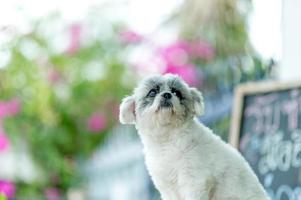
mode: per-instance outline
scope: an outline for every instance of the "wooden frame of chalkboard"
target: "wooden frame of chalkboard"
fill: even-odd
[[[233,107],[232,112],[232,117],[230,130],[229,137],[228,139],[230,144],[236,148],[238,148],[238,143],[239,145],[241,126],[242,118],[242,114],[244,107],[244,97],[248,96],[249,95],[259,94],[276,91],[280,91],[289,89],[300,88],[301,86],[301,81],[289,82],[280,82],[273,81],[269,82],[258,82],[254,83],[254,82],[238,85],[235,90],[235,94]]]

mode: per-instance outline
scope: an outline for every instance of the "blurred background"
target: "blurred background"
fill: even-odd
[[[160,200],[159,195],[151,182],[144,165],[141,144],[133,126],[121,126],[118,121],[119,105],[121,98],[131,93],[137,82],[147,75],[170,73],[179,74],[189,85],[199,88],[204,94],[206,108],[205,115],[199,119],[226,140],[228,136],[234,88],[237,84],[245,82],[286,78],[296,75],[297,68],[291,69],[282,67],[289,52],[284,52],[283,47],[289,48],[289,44],[293,42],[289,34],[294,26],[285,22],[297,17],[300,19],[300,14],[290,17],[284,13],[294,13],[292,1],[270,0],[143,0],[59,0],[47,1],[29,0],[25,1],[12,0],[0,2],[0,199],[37,200]]]

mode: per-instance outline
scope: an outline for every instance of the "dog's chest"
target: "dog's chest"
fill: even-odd
[[[183,169],[183,166],[181,166],[183,162],[183,155],[180,149],[175,146],[170,145],[172,146],[168,146],[160,148],[154,151],[148,152],[146,154],[146,163],[149,171],[155,182],[159,184],[166,184],[172,186],[176,186],[176,185],[178,181],[178,177],[181,172],[181,169]]]

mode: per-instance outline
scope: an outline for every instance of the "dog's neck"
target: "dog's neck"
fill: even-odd
[[[161,145],[172,143],[174,141],[180,139],[178,138],[186,135],[184,134],[188,134],[190,133],[186,131],[190,129],[191,125],[192,126],[196,123],[198,123],[193,119],[191,119],[187,121],[180,125],[174,126],[160,126],[148,128],[146,127],[142,127],[136,126],[141,139],[143,144],[145,148]]]

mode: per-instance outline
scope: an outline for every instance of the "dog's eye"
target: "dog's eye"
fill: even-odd
[[[150,97],[155,97],[157,93],[157,90],[153,89],[151,89],[148,94],[147,96]]]
[[[181,100],[183,99],[183,97],[182,93],[178,90],[174,88],[171,88],[171,92],[175,95]]]

